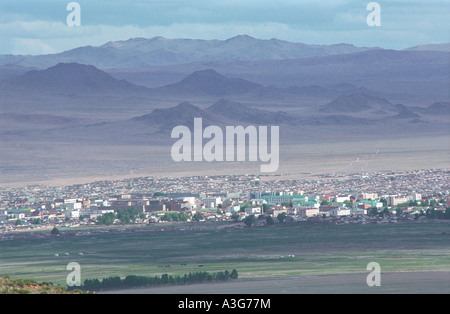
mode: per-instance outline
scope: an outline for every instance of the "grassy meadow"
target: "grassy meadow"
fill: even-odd
[[[132,275],[154,276],[164,274],[184,274],[189,272],[204,271],[212,272],[237,269],[241,280],[253,280],[318,275],[368,274],[367,263],[379,262],[382,272],[450,272],[450,223],[427,221],[395,224],[337,225],[318,223],[303,223],[236,229],[189,229],[189,223],[166,225],[181,227],[171,231],[157,231],[151,228],[129,232],[71,235],[40,238],[20,238],[0,241],[0,274],[19,279],[32,279],[37,281],[65,285],[67,275],[71,272],[65,269],[69,262],[80,263],[82,279]]]

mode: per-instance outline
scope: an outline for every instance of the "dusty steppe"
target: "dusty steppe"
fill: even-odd
[[[17,144],[0,142],[1,151],[0,158],[0,186],[13,187],[40,184],[53,186],[79,184],[101,180],[119,180],[128,178],[148,176],[163,177],[181,177],[199,175],[247,174],[259,174],[261,162],[176,162],[172,160],[170,152],[171,146],[115,145],[60,143],[24,142]],[[349,173],[397,171],[407,171],[421,169],[447,169],[450,164],[450,136],[399,138],[391,138],[372,140],[350,141],[306,142],[302,144],[281,145],[279,167],[277,171],[269,174],[268,180],[275,176],[275,180],[284,179],[306,179],[329,173]]]

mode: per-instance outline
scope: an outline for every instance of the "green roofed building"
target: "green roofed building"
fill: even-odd
[[[298,201],[307,201],[308,197],[304,195],[266,195],[261,197],[267,202],[267,204],[273,205],[292,202],[295,200]]]

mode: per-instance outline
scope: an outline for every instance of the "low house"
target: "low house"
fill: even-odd
[[[349,216],[351,212],[351,209],[344,207],[339,207],[330,211],[330,215],[333,216]]]
[[[318,202],[312,201],[306,201],[304,202],[300,202],[293,205],[294,208],[299,209],[308,209],[315,208],[319,209],[320,205]]]
[[[226,210],[225,208],[226,213],[232,213],[230,214],[237,212],[241,211],[240,210],[240,206],[232,205],[227,207],[226,206]]]
[[[336,209],[340,207],[340,205],[337,205],[332,204],[328,205],[320,205],[319,210],[320,214],[324,214],[328,216],[329,216],[331,211]]]
[[[371,204],[365,203],[358,203],[357,208],[359,209],[366,210],[372,207]]]
[[[248,215],[252,215],[259,216],[262,212],[261,207],[253,207],[249,208],[245,208],[245,214]]]
[[[331,195],[327,194],[327,195],[322,196],[320,200],[322,201],[329,202],[330,202],[335,198]]]
[[[365,201],[360,201],[356,203],[358,208],[365,210],[366,210],[372,207],[376,207],[378,209],[382,208],[384,203],[376,201],[371,201],[367,200]]]
[[[272,206],[265,214],[269,216],[276,217],[280,214],[283,213],[288,213],[289,210],[290,209],[284,206],[276,205],[278,206]]]
[[[367,214],[367,210],[366,209],[362,209],[357,207],[354,207],[350,209],[350,214],[353,215],[365,215]]]
[[[260,205],[268,203],[265,201],[267,200],[261,199],[250,199],[249,202],[252,205]]]
[[[320,211],[318,207],[314,208],[303,208],[299,209],[298,214],[301,217],[311,217],[316,216],[320,214]]]
[[[109,213],[114,213],[115,211],[111,209],[103,207],[99,208],[92,207],[89,209],[85,209],[80,211],[80,216],[84,217],[85,218],[95,218],[102,215]]]
[[[334,198],[334,202],[341,203],[346,202],[344,201],[349,201],[350,199],[350,195],[336,195]]]

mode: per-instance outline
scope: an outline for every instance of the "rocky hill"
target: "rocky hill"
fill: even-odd
[[[15,280],[8,277],[0,276],[0,294],[85,294],[90,292],[83,292],[79,290],[68,291],[65,287],[58,286],[48,283],[38,283],[32,280],[23,280],[21,279]]]

